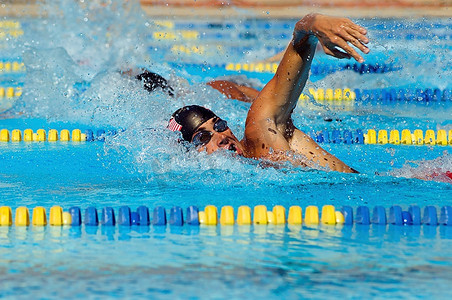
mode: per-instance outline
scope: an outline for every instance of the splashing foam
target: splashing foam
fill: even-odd
[[[445,151],[444,151],[443,155],[435,159],[431,160],[412,161],[408,162],[400,169],[390,172],[390,175],[398,177],[414,178],[431,181],[436,181],[443,182],[452,183],[452,155]]]
[[[121,78],[117,72],[144,63],[149,59],[144,42],[148,25],[136,0],[126,4],[121,1],[111,1],[107,3],[100,1],[79,2],[75,1],[61,0],[59,1],[49,1],[40,8],[49,14],[46,19],[40,21],[27,33],[23,57],[27,70],[25,85],[26,93],[23,98],[23,105],[25,112],[32,116],[65,121],[85,121],[88,117],[93,115],[102,107],[113,105],[119,107],[122,101],[138,96],[133,92],[127,95],[121,89],[130,89],[132,84],[130,78]],[[103,125],[106,120],[100,120],[98,125]],[[106,122],[113,120],[115,116],[111,116]],[[92,124],[97,125],[94,119]]]
[[[33,38],[29,38],[23,56],[27,67],[26,92],[21,108],[31,117],[42,117],[54,121],[73,121],[91,128],[113,127],[120,131],[115,135],[106,137],[102,158],[106,164],[120,164],[132,174],[137,174],[147,182],[157,181],[167,183],[193,183],[209,185],[249,185],[258,182],[281,182],[283,169],[273,169],[262,173],[260,162],[236,157],[230,152],[218,152],[206,159],[206,153],[199,153],[193,148],[177,142],[179,135],[166,129],[167,122],[172,113],[181,106],[195,104],[202,105],[213,110],[229,122],[232,130],[239,136],[243,133],[243,121],[249,108],[249,104],[228,100],[218,92],[206,86],[203,82],[190,84],[161,65],[152,64],[154,71],[166,74],[177,95],[176,100],[161,92],[147,93],[141,83],[119,71],[134,66],[145,64],[148,59],[143,42],[149,29],[141,12],[137,8],[137,2],[129,3],[114,1],[105,6],[89,2],[59,1],[42,7],[49,12],[49,17],[38,26]],[[298,181],[295,173],[292,180]],[[252,183],[248,178],[256,178]]]

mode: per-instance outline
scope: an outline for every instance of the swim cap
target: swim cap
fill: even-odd
[[[172,87],[168,84],[167,80],[160,75],[146,70],[142,73],[136,76],[136,80],[137,79],[144,82],[144,88],[149,92],[153,92],[155,89],[160,88],[170,96],[174,96],[174,91]]]
[[[191,141],[192,136],[203,123],[216,116],[212,111],[203,107],[196,105],[192,105],[190,106],[186,106],[179,109],[173,113],[172,117],[169,122],[168,128],[173,131],[181,131],[183,138],[187,141]]]

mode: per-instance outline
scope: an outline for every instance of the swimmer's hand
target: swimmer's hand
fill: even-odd
[[[318,39],[326,54],[333,56],[340,59],[353,57],[357,61],[361,63],[364,62],[363,57],[358,54],[354,47],[358,48],[362,53],[368,54],[370,50],[365,46],[369,41],[366,35],[367,31],[365,28],[358,25],[346,18],[333,17],[317,14],[309,14],[295,24],[294,36],[299,35],[304,35],[308,34],[315,35]]]

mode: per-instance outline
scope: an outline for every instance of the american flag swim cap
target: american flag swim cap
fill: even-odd
[[[171,119],[170,119],[167,127],[173,131],[180,131],[185,141],[190,141],[193,135],[201,125],[210,119],[217,116],[210,110],[201,106],[196,105],[192,105],[183,107],[174,112]]]

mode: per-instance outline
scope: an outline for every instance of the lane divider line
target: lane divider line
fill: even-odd
[[[440,129],[436,131],[429,129],[425,131],[425,135],[421,129],[417,129],[412,132],[407,129],[403,129],[401,136],[399,130],[394,129],[389,131],[389,137],[387,130],[381,130],[369,129],[365,134],[362,130],[358,129],[354,131],[350,130],[336,130],[338,129],[330,131],[326,130],[320,131],[316,131],[312,130],[309,134],[313,140],[320,144],[324,143],[343,144],[352,144],[383,145],[387,144],[396,145],[427,145],[432,146],[436,145],[443,146],[452,145],[452,130],[448,130]]]
[[[18,129],[15,129],[10,132],[8,129],[0,129],[0,142],[54,142],[58,141],[63,142],[82,142],[89,141],[87,142],[98,141],[104,141],[106,136],[109,136],[117,134],[117,130],[99,130],[95,133],[90,129],[88,129],[83,132],[79,129],[75,129],[71,131],[64,129],[59,132],[55,129],[51,129],[47,132],[43,129],[39,129],[35,132],[31,129],[26,129],[22,131]]]
[[[326,130],[318,131],[312,130],[309,133],[310,137],[319,144],[356,144],[379,145],[391,144],[392,145],[422,145],[435,146],[433,145],[443,146],[452,145],[452,129],[447,131],[443,128],[436,131],[429,129],[424,132],[420,129],[416,129],[412,132],[408,129],[402,129],[401,135],[399,130],[395,129],[389,131],[389,136],[387,130],[383,129],[380,130],[370,129],[365,132],[361,129],[353,130],[343,130],[336,129],[332,130]],[[47,132],[43,129],[39,129],[35,132],[31,129],[26,129],[22,131],[16,128],[10,132],[8,129],[0,129],[0,142],[54,142],[58,141],[63,142],[81,142],[104,141],[106,136],[111,136],[117,134],[117,130],[99,130],[95,133],[89,129],[83,132],[79,129],[75,129],[71,131],[64,129],[59,132],[55,129],[51,129]]]
[[[202,212],[195,206],[189,206],[186,210],[185,219],[182,207],[176,206],[169,209],[169,217],[167,217],[167,210],[161,206],[155,207],[151,214],[147,206],[139,206],[134,212],[129,206],[120,206],[117,216],[114,209],[110,207],[102,208],[100,217],[95,207],[87,207],[82,215],[81,208],[74,206],[64,212],[61,206],[55,205],[50,208],[50,212],[47,216],[45,207],[39,206],[33,208],[31,223],[29,209],[23,206],[16,208],[14,220],[11,207],[7,206],[0,207],[0,226],[46,226],[100,226],[151,226],[183,226],[184,224],[198,226],[202,225],[209,226],[231,226],[236,224],[240,226],[279,225],[304,225],[308,226],[323,225],[378,225],[417,226],[421,225],[434,226],[452,226],[452,206],[441,206],[439,215],[435,206],[425,206],[422,214],[420,206],[412,205],[406,211],[397,205],[393,205],[388,210],[382,206],[375,206],[372,211],[366,206],[357,206],[355,215],[352,207],[346,205],[337,210],[333,205],[324,205],[319,212],[319,207],[311,205],[307,206],[303,217],[301,206],[294,205],[290,207],[287,215],[285,207],[276,204],[271,211],[264,205],[258,205],[253,208],[253,215],[249,206],[240,206],[235,217],[233,206],[222,206],[220,215],[216,206],[208,204]]]

